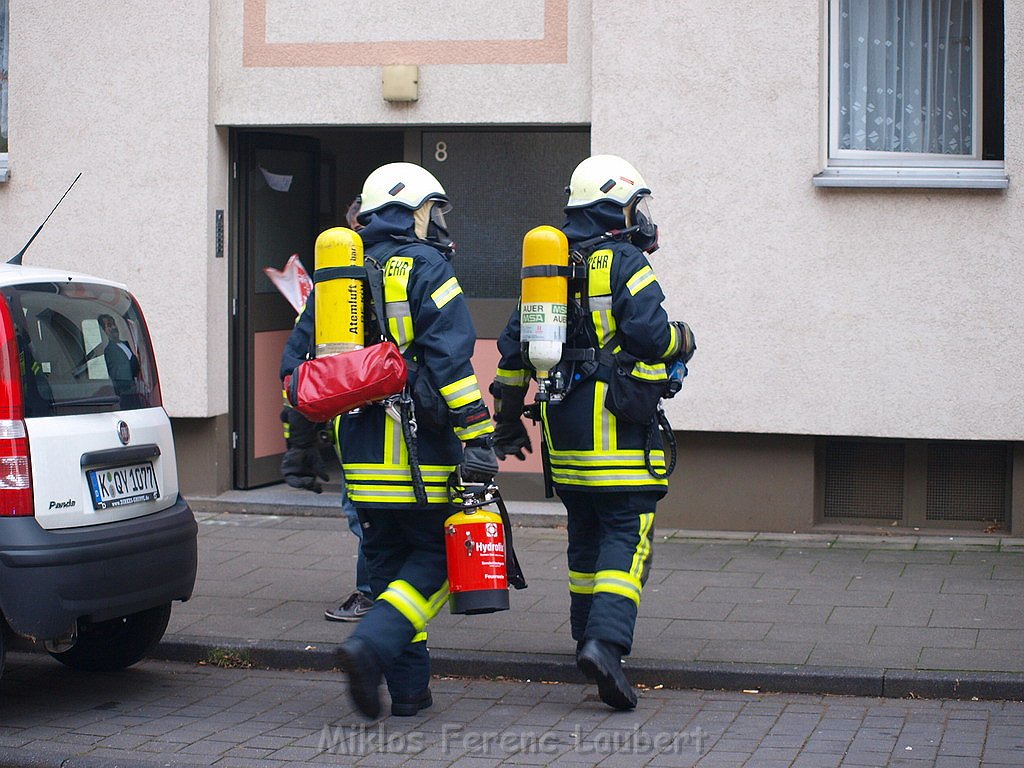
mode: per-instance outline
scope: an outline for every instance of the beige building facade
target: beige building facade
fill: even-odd
[[[1024,162],[1024,59],[1024,0],[915,0],[919,17],[895,19],[859,0],[745,4],[680,1],[511,0],[503,3],[394,0],[359,10],[327,0],[184,0],[174,5],[3,0],[8,18],[4,140],[0,158],[0,252],[16,253],[78,172],[82,178],[40,235],[25,260],[122,279],[139,297],[156,344],[165,407],[176,425],[182,488],[203,495],[272,482],[281,449],[277,362],[294,313],[261,272],[298,252],[312,269],[312,239],[318,230],[339,224],[363,177],[378,163],[404,159],[424,163],[452,194],[456,260],[479,329],[478,372],[486,384],[495,361],[492,342],[514,304],[521,236],[534,225],[560,223],[560,193],[574,164],[589,153],[619,153],[639,168],[652,188],[662,247],[650,258],[666,293],[669,316],[691,323],[700,346],[681,394],[666,405],[678,442],[678,469],[658,516],[669,527],[791,531],[854,526],[1024,533],[1024,359],[1015,351],[1024,328],[1020,258],[1024,210],[1017,177]],[[542,484],[536,460],[505,475],[511,498],[540,498]]]

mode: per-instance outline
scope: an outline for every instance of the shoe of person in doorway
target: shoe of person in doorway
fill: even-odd
[[[359,591],[354,591],[338,608],[325,610],[325,619],[332,621],[341,621],[350,622],[359,621],[372,607],[374,602],[370,597]]]

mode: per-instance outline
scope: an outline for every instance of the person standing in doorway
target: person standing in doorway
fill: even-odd
[[[289,486],[318,493],[322,492],[322,482],[329,479],[322,452],[330,440],[330,426],[326,424],[315,424],[289,405],[286,400],[281,416],[284,427],[287,448],[281,463],[282,475]],[[356,508],[349,497],[342,478],[341,503],[349,529],[358,539],[354,591],[337,606],[328,606],[323,613],[326,620],[349,622],[361,620],[373,605],[369,573],[362,545],[363,533]],[[311,311],[301,313],[285,345],[279,372],[282,382],[302,362],[312,356],[314,344],[313,311],[314,291],[307,299],[306,305]]]

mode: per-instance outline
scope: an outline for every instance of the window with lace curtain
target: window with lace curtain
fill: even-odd
[[[8,0],[0,0],[0,181],[5,181],[7,177],[8,128],[8,60],[9,36],[8,9]]]
[[[875,179],[879,186],[1006,186],[1003,166],[1003,0],[829,0],[829,76],[828,165],[834,179]]]

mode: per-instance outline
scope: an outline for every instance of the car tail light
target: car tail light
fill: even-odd
[[[16,331],[7,302],[0,296],[0,516],[32,516],[34,512],[28,439],[25,426],[21,374],[22,364],[31,365],[32,361],[24,360],[18,343]]]

